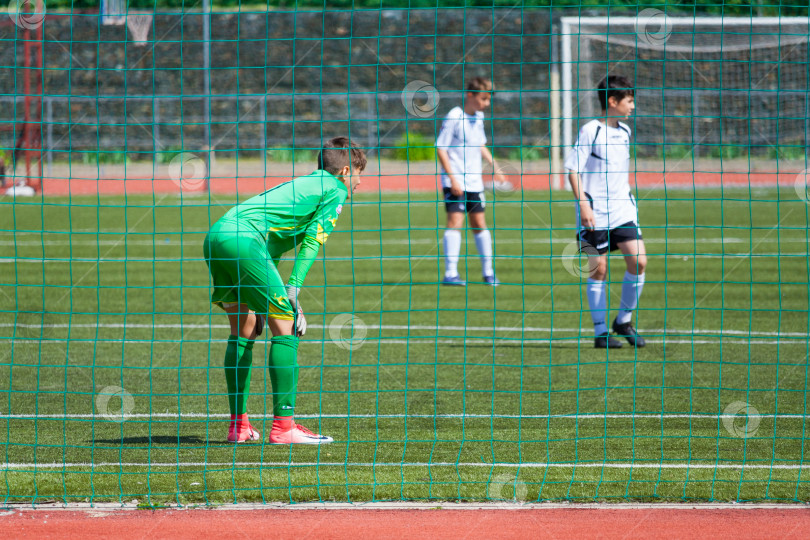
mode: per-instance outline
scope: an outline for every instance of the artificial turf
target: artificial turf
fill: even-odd
[[[460,269],[468,287],[441,287],[444,211],[436,194],[358,194],[347,208],[308,277],[300,299],[311,327],[300,346],[299,423],[335,438],[335,443],[319,448],[224,443],[228,420],[222,364],[228,331],[226,317],[210,306],[209,277],[200,246],[209,226],[235,202],[235,197],[187,195],[1,199],[0,226],[0,452],[0,496],[6,502],[139,500],[152,504],[246,501],[495,500],[760,500],[805,501],[810,498],[805,427],[808,387],[808,228],[810,207],[791,189],[734,188],[687,190],[650,189],[638,192],[640,220],[649,256],[646,284],[634,324],[649,341],[645,349],[594,350],[592,329],[574,245],[573,207],[566,192],[491,193],[487,214],[494,238],[499,288],[483,286],[472,234],[467,232]],[[267,435],[272,412],[265,335],[256,343],[249,410],[255,427]],[[611,257],[611,321],[617,308],[625,262]],[[290,259],[281,261],[282,276],[290,272]]]

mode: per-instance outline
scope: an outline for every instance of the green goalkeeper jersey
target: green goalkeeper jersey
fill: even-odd
[[[240,232],[255,232],[264,239],[270,257],[277,262],[281,255],[301,245],[295,261],[289,284],[299,288],[316,257],[320,247],[334,228],[348,194],[347,187],[333,175],[324,170],[318,170],[310,174],[279,185],[236,206],[227,212],[219,221],[238,226]]]

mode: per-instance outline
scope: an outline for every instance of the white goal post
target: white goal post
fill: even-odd
[[[632,17],[564,17],[560,19],[561,59],[561,92],[552,93],[552,99],[560,100],[562,131],[562,154],[572,147],[578,125],[599,114],[595,86],[608,73],[621,73],[633,80],[637,89],[636,134],[637,155],[662,156],[675,147],[688,150],[696,157],[702,155],[723,156],[730,148],[756,156],[765,156],[806,145],[810,137],[808,92],[810,77],[808,73],[810,17],[672,17],[657,9],[647,9]],[[562,170],[554,171],[556,187],[565,185]]]

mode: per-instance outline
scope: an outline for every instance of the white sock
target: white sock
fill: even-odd
[[[607,305],[606,282],[588,278],[586,287],[588,300],[594,327],[595,335],[601,335],[607,333],[606,317]]]
[[[458,263],[461,244],[461,231],[454,229],[446,229],[444,235],[445,267],[445,277],[453,277],[458,276]]]
[[[618,324],[624,324],[631,321],[632,312],[637,308],[638,300],[641,295],[645,281],[645,274],[635,275],[626,271],[623,282],[622,289],[620,308],[617,318]]]
[[[477,248],[479,253],[482,266],[482,272],[484,276],[490,276],[494,274],[492,262],[492,243],[490,231],[486,229],[474,235]]]

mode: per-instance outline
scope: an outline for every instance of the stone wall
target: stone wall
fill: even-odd
[[[445,113],[462,100],[465,80],[478,75],[494,79],[497,89],[487,127],[490,140],[502,154],[515,156],[516,147],[540,147],[531,158],[543,157],[549,142],[549,84],[551,68],[551,10],[500,8],[331,11],[271,11],[264,13],[212,13],[211,22],[210,142],[221,156],[260,156],[267,147],[315,148],[324,137],[348,133],[363,145],[387,153],[409,131],[432,140]],[[592,38],[573,42],[588,45],[574,51],[574,118],[596,115],[594,84],[609,70],[627,73],[638,86],[635,125],[636,153],[642,157],[688,156],[696,144],[700,155],[738,157],[752,152],[764,156],[802,153],[810,131],[806,31],[783,26],[763,30],[737,27],[701,30],[679,27],[669,36],[668,47],[642,46],[633,28],[591,30]],[[100,26],[98,14],[49,14],[45,19],[43,145],[56,160],[71,151],[111,151],[145,159],[158,152],[197,151],[208,145],[201,14],[168,12],[156,15],[147,46],[136,46],[125,26]],[[7,17],[0,17],[0,122],[21,116],[23,41],[14,39],[16,28]],[[401,101],[404,88],[418,80],[435,87],[436,108],[426,114],[411,115]],[[0,129],[0,147],[13,145],[13,132]],[[429,106],[425,92],[416,95],[417,104]]]
[[[236,148],[252,153],[264,146],[315,146],[322,137],[349,132],[368,146],[391,147],[406,130],[432,137],[443,114],[460,102],[465,79],[478,75],[491,77],[499,89],[490,116],[497,118],[489,128],[497,146],[547,144],[550,23],[548,11],[431,9],[427,10],[314,11],[211,14],[211,138],[218,150],[226,154]],[[97,14],[50,15],[45,20],[44,119],[50,118],[50,139],[57,151],[92,149],[111,150],[126,148],[131,154],[183,148],[194,150],[204,146],[205,103],[201,14],[156,14],[147,47],[135,46],[125,26],[100,26]],[[417,79],[435,86],[439,99],[435,113],[425,118],[408,114],[400,99],[404,88]],[[15,92],[15,64],[22,61],[22,45],[4,48],[0,52],[0,93],[9,106]],[[0,26],[2,44],[13,43],[14,25]],[[3,120],[14,115],[13,107],[2,107]]]

